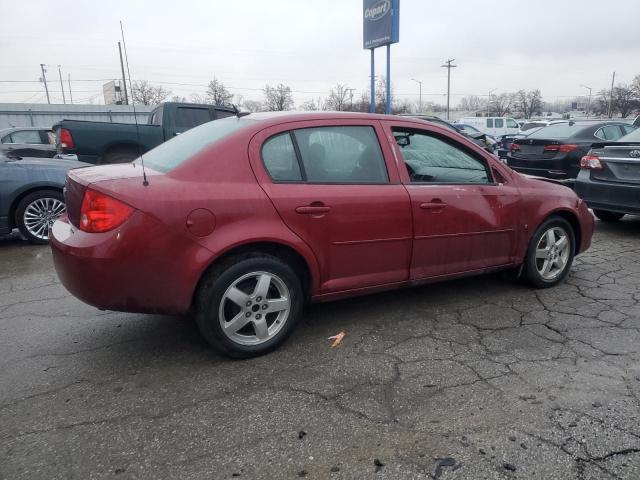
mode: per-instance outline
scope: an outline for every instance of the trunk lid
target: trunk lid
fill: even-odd
[[[636,143],[623,144],[619,142],[614,144],[598,145],[589,154],[599,157],[604,169],[591,169],[591,179],[601,181],[625,183],[640,184],[640,144]]]
[[[143,188],[142,183],[143,178],[141,164],[133,163],[117,164],[83,168],[69,171],[65,184],[64,193],[67,212],[69,220],[74,226],[79,227],[80,213],[85,191],[91,185],[108,181],[139,179],[141,188]],[[147,178],[155,177],[163,174],[146,168],[146,172]]]
[[[511,151],[511,155],[515,158],[522,159],[553,159],[559,152],[558,147],[565,142],[551,139],[530,139],[524,138],[514,140],[513,144],[519,145],[519,149]],[[545,148],[550,146],[558,146],[551,150],[545,150]]]

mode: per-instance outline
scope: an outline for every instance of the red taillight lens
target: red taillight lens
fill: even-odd
[[[578,145],[572,144],[564,144],[559,146],[559,151],[562,153],[568,153],[574,151],[578,149]]]
[[[586,169],[602,169],[603,167],[600,161],[599,157],[591,155],[587,155],[582,157],[580,163],[580,167]]]
[[[511,152],[520,150],[520,145],[515,143],[511,143],[510,147],[509,148]]]
[[[59,134],[60,145],[64,148],[74,148],[75,146],[72,135],[71,135],[70,131],[64,128],[61,128]]]
[[[115,228],[122,224],[133,212],[133,208],[109,196],[88,188],[84,195],[80,215],[80,222],[79,226],[82,231],[93,233],[105,232]]]
[[[543,151],[548,152],[558,151],[560,147],[560,146],[556,144],[554,145],[546,145],[543,150]]]

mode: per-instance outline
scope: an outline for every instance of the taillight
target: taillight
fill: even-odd
[[[559,152],[564,153],[568,153],[574,151],[578,149],[578,145],[572,144],[563,144],[559,146]]]
[[[558,151],[560,146],[556,144],[554,145],[546,145],[543,150],[543,151],[547,152]]]
[[[510,147],[509,148],[511,152],[520,150],[520,145],[515,143],[511,143]]]
[[[602,169],[603,167],[600,161],[599,157],[591,155],[586,155],[581,158],[580,163],[580,167],[586,169]]]
[[[68,129],[62,128],[61,128],[59,132],[59,136],[60,144],[63,148],[74,148],[75,146],[71,133]]]
[[[124,203],[117,200],[112,197],[91,189],[87,189],[84,195],[81,208],[79,226],[80,230],[87,232],[94,233],[106,232],[115,228],[122,224],[132,213],[134,209]]]

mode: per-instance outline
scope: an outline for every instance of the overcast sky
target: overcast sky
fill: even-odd
[[[116,41],[120,39],[119,19],[124,22],[132,78],[161,84],[178,96],[205,92],[207,83],[215,74],[233,93],[259,101],[265,84],[285,83],[292,88],[297,106],[308,99],[326,95],[337,82],[346,83],[358,93],[367,89],[369,72],[369,52],[362,49],[362,0],[206,0],[156,1],[30,0],[10,2],[12,8],[4,8],[0,20],[0,102],[47,102],[40,83],[40,62],[49,65],[47,74],[53,102],[61,102],[57,65],[62,65],[63,79],[71,75],[74,101],[102,103],[101,87],[103,80],[121,77]],[[397,97],[417,100],[418,86],[411,78],[423,81],[423,100],[443,102],[446,89],[446,69],[439,67],[448,58],[455,58],[458,67],[452,71],[452,104],[463,95],[540,88],[546,100],[573,97],[587,93],[581,84],[592,86],[594,93],[610,85],[612,72],[616,70],[616,82],[629,83],[640,71],[640,0],[595,1],[585,0],[400,0],[400,42],[392,46],[392,83]],[[384,48],[379,48],[376,57],[376,74],[385,74]]]

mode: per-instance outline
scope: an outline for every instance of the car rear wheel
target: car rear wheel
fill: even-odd
[[[54,190],[41,190],[31,193],[22,198],[16,209],[16,223],[21,233],[30,243],[39,244],[44,244],[48,243],[48,237],[49,229],[60,215],[65,212],[65,206],[63,194]]]
[[[546,220],[535,232],[530,242],[524,266],[524,278],[537,288],[545,288],[554,286],[564,280],[571,267],[575,250],[575,237],[572,227],[565,219],[553,216]]]
[[[235,257],[215,268],[206,275],[196,297],[196,320],[203,335],[212,346],[226,355],[237,358],[246,358],[266,354],[281,345],[292,332],[301,315],[303,303],[303,293],[299,278],[291,267],[278,258],[265,254],[250,254],[240,257]]]
[[[595,216],[602,221],[607,222],[615,222],[620,220],[626,215],[622,213],[601,210],[592,210]]]

